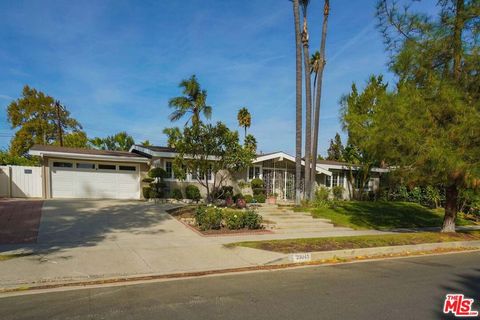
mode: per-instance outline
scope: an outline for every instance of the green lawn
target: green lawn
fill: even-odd
[[[313,217],[330,219],[334,225],[348,227],[355,229],[382,229],[405,228],[428,227],[441,227],[443,218],[444,209],[429,209],[415,203],[405,202],[379,202],[357,201],[346,201],[338,203],[335,208],[312,208],[306,209],[312,213]],[[473,224],[473,222],[459,218],[457,218],[457,225],[464,225]]]
[[[346,249],[366,248],[388,246],[393,246],[417,244],[462,241],[480,240],[480,231],[467,231],[469,232],[445,233],[426,232],[416,233],[408,233],[362,236],[329,237],[321,238],[290,239],[282,240],[254,241],[233,243],[226,246],[240,246],[277,252],[286,253],[305,252],[326,251]]]

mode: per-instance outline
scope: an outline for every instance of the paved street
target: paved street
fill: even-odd
[[[0,313],[3,320],[24,319],[255,319],[444,319],[441,309],[446,292],[462,293],[475,299],[474,307],[480,310],[480,252],[427,257],[421,257],[331,266],[241,274],[132,285],[8,297],[0,298]]]

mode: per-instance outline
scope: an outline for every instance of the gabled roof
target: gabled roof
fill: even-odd
[[[257,163],[270,160],[279,159],[286,159],[292,162],[295,162],[295,157],[292,156],[284,152],[280,151],[281,152],[276,152],[267,154],[259,155],[253,162],[253,163]],[[318,173],[323,173],[323,174],[331,176],[332,174],[330,171],[317,165],[316,169]],[[305,166],[305,163],[303,159],[302,162],[302,166]]]
[[[73,158],[115,160],[121,160],[137,162],[148,162],[148,159],[137,154],[126,151],[120,151],[102,150],[82,148],[74,148],[57,146],[49,145],[35,145],[30,148],[29,153],[30,155],[41,156],[45,156],[67,158]]]

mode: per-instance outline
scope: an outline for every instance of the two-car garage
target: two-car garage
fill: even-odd
[[[149,159],[140,155],[128,152],[70,148],[51,146],[35,146],[30,149],[30,154],[42,157],[43,161],[43,193],[45,198],[71,198],[94,199],[141,199],[141,185],[142,173],[148,170]]]
[[[140,199],[140,183],[139,164],[133,164],[102,163],[84,160],[78,161],[69,161],[65,159],[50,159],[51,193],[52,198],[91,198],[96,199],[100,198],[123,199]]]

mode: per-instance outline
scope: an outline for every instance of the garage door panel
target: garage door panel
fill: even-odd
[[[139,199],[140,193],[140,185],[138,168],[136,172],[128,171],[120,171],[118,170],[112,171],[66,168],[51,168],[51,189],[53,198],[86,198],[99,199],[103,198],[122,199]]]

